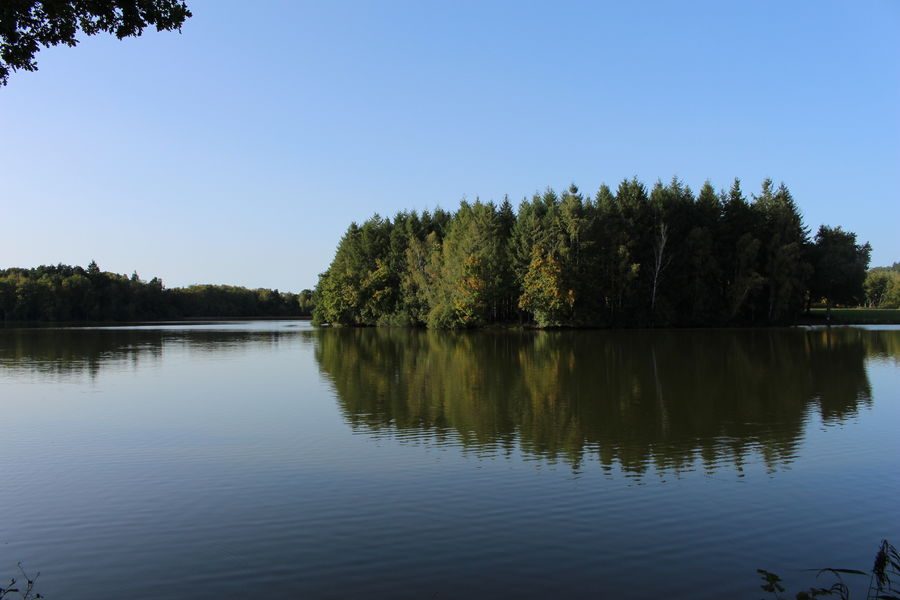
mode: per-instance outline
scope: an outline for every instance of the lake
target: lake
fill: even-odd
[[[0,578],[16,576],[16,562],[41,575],[36,589],[51,599],[144,598],[466,598],[616,597],[761,598],[756,568],[778,572],[793,591],[814,582],[809,567],[869,568],[881,538],[900,542],[898,457],[900,452],[900,328],[874,328],[633,331],[490,331],[459,333],[393,329],[314,329],[303,321],[129,327],[0,329],[0,474]],[[855,594],[864,598],[869,579],[853,582]]]

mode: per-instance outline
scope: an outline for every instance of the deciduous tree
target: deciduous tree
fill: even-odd
[[[158,31],[180,30],[185,20],[193,16],[183,0],[4,0],[0,5],[0,86],[6,85],[11,73],[20,70],[37,71],[36,55],[41,47],[48,47],[62,44],[73,47],[77,45],[79,33],[89,36],[104,32],[113,34],[120,39],[141,35],[146,28],[153,27]]]

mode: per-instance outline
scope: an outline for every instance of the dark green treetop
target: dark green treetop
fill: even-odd
[[[834,228],[822,225],[815,236],[815,244],[812,252],[814,261],[815,273],[811,283],[811,295],[815,298],[825,298],[828,304],[861,304],[865,297],[864,285],[871,253],[871,247],[868,243],[858,244],[856,233],[844,231],[840,226]]]

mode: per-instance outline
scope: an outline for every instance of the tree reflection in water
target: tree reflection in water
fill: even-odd
[[[626,473],[641,474],[651,468],[675,471],[729,464],[740,470],[751,454],[757,454],[770,470],[792,462],[809,418],[816,415],[825,423],[842,423],[873,401],[865,360],[900,361],[900,331],[849,328],[801,329],[615,331],[492,331],[458,332],[393,329],[248,330],[104,328],[0,330],[0,369],[30,371],[53,377],[97,376],[104,367],[158,361],[174,347],[200,353],[239,351],[259,344],[276,345],[287,336],[313,344],[318,367],[334,387],[340,409],[353,430],[374,434],[458,444],[474,452],[511,453],[517,448],[530,457],[567,462],[577,469],[592,455],[608,470],[617,464]]]
[[[323,373],[333,382],[343,414],[354,429],[409,438],[456,436],[462,445],[481,451],[521,449],[526,454],[551,460],[565,460],[578,469],[588,455],[595,455],[606,469],[618,464],[627,473],[642,473],[651,468],[676,471],[693,468],[699,459],[707,470],[727,462],[740,470],[750,453],[756,451],[770,470],[792,462],[807,421],[815,410],[825,423],[840,423],[873,401],[865,363],[867,356],[899,356],[897,333],[845,328],[693,331],[488,331],[459,333],[395,329],[328,329],[315,331],[316,358]]]

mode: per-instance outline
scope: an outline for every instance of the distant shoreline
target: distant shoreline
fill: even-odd
[[[0,329],[69,327],[74,328],[137,326],[146,325],[172,325],[283,321],[311,321],[311,316],[255,316],[241,317],[218,317],[123,321],[10,321],[0,324]],[[810,315],[804,315],[794,323],[765,325],[756,324],[748,325],[722,325],[674,327],[668,326],[655,328],[651,327],[539,327],[533,324],[505,323],[488,324],[471,330],[491,330],[504,329],[576,331],[581,330],[608,330],[623,331],[627,330],[734,329],[777,328],[801,326],[827,326],[829,322],[826,318],[826,308],[813,308]],[[835,326],[850,325],[900,325],[900,309],[832,308],[830,324]],[[339,325],[323,324],[322,327],[360,328],[422,329],[423,327],[396,325]]]
[[[311,321],[311,316],[264,316],[238,317],[231,316],[227,317],[214,317],[171,319],[124,321],[15,321],[0,322],[0,329],[26,328],[85,327],[159,325],[205,324],[268,321]]]

